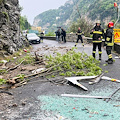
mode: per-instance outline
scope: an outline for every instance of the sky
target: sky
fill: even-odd
[[[27,18],[29,23],[32,25],[33,23],[34,17],[35,17],[41,13],[48,10],[52,9],[56,9],[60,7],[60,6],[65,4],[66,1],[69,1],[67,0],[19,0],[19,3],[22,8],[23,6],[23,9],[21,13],[22,16],[26,15]]]

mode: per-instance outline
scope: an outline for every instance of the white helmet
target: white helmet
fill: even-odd
[[[96,24],[99,23],[97,24],[101,24],[101,21],[99,20],[97,20]]]

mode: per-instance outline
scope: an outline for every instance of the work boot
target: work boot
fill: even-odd
[[[101,54],[99,54],[99,60],[101,60]]]
[[[108,60],[108,64],[113,64],[113,59],[111,58],[109,59]]]
[[[107,60],[104,62],[108,62],[108,60]]]
[[[84,47],[84,43],[82,43],[83,48]]]

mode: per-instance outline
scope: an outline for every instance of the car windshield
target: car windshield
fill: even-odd
[[[28,39],[30,37],[36,37],[38,36],[34,33],[29,33],[31,34],[27,34]]]

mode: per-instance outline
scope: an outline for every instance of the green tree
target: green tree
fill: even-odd
[[[26,16],[20,16],[20,26],[21,30],[24,30],[32,28],[31,27],[30,23],[28,21]]]
[[[91,23],[83,18],[79,19],[78,18],[77,22],[73,22],[69,28],[69,32],[73,32],[76,33],[78,29],[78,27],[80,27],[82,31],[83,31],[85,36],[90,36],[90,30],[91,30],[93,26],[92,23]]]

